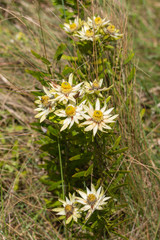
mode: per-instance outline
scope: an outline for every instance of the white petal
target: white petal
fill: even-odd
[[[73,215],[73,219],[76,223],[77,221],[77,217]]]
[[[64,208],[55,208],[51,210],[55,212],[60,212],[64,210]]]
[[[83,130],[87,131],[90,131],[95,127],[94,124],[92,124],[90,125]]]
[[[96,190],[93,184],[91,184],[91,190],[96,196]]]
[[[94,112],[93,106],[89,103],[89,109],[90,109]]]
[[[78,84],[72,88],[72,92],[74,92],[74,93],[78,92],[80,88],[83,83],[83,82]]]
[[[86,200],[85,200],[81,198],[78,198],[78,196],[76,202],[77,200],[77,202],[82,204],[85,205],[86,204]]]
[[[83,109],[88,112],[89,109],[88,106],[84,105],[83,104]]]
[[[72,119],[70,124],[69,129],[73,126],[74,122],[74,119],[73,121]]]
[[[56,215],[65,215],[65,211],[64,210],[62,211],[57,213]]]
[[[45,114],[41,117],[40,122],[40,123],[44,121],[46,118],[46,114]]]
[[[104,106],[101,110],[103,114],[104,112],[105,111],[107,106],[106,102],[105,101]]]
[[[96,124],[96,125],[93,129],[93,135],[95,136],[97,132],[98,128],[98,124]]]
[[[114,108],[112,108],[108,109],[108,110],[104,112],[104,116],[109,114]]]
[[[72,72],[69,76],[69,80],[68,81],[71,86],[72,86],[73,77],[73,73]]]
[[[35,118],[37,118],[41,117],[44,113],[44,112],[45,111],[41,112],[36,115],[35,114]]]
[[[106,197],[102,200],[105,201],[106,201],[110,199],[112,197]]]
[[[70,124],[66,123],[65,123],[60,130],[61,131],[65,130],[68,126]]]
[[[87,195],[91,194],[91,192],[88,187],[86,187],[87,193]]]
[[[86,121],[81,124],[82,125],[88,125],[93,124],[93,123],[92,119],[91,121]]]
[[[96,209],[98,210],[102,210],[104,209],[100,206],[97,206]]]
[[[88,113],[90,116],[91,118],[93,116],[94,110],[93,109],[89,109],[88,112]]]
[[[92,118],[86,114],[82,114],[83,117],[88,120],[88,119]]]
[[[82,196],[80,197],[85,198],[83,199],[87,200],[87,194],[79,190],[76,191]]]
[[[57,200],[60,202],[63,203],[64,206],[66,203],[64,200],[60,199]]]
[[[67,116],[64,110],[58,110],[54,112],[56,115],[62,117],[66,117]]]
[[[74,118],[74,120],[78,125],[79,123],[78,118],[81,120],[83,119],[83,118],[79,116],[77,119],[76,115]]]
[[[101,185],[97,191],[97,196],[99,196],[102,188]]]
[[[103,80],[104,79],[100,79],[99,82],[100,88],[102,86]]]
[[[111,129],[111,127],[107,125],[103,124],[102,127],[105,129]]]
[[[115,115],[109,118],[109,120],[112,120],[118,117],[118,114]]]
[[[98,98],[97,97],[95,108],[95,110],[100,110],[100,102]]]
[[[69,204],[70,204],[70,200],[66,197],[66,203]]]
[[[87,205],[83,207],[82,206],[81,211],[86,211],[90,209],[92,207],[89,205]]]
[[[104,132],[103,131],[101,122],[98,127],[100,131]]]
[[[50,95],[49,91],[43,86],[43,89],[46,94],[46,95]]]
[[[72,215],[66,220],[66,224],[69,224],[71,222],[73,215]]]

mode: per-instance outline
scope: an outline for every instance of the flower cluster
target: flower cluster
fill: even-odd
[[[48,90],[44,87],[45,96],[39,96],[35,103],[39,105],[35,110],[40,112],[34,117],[40,118],[40,122],[44,121],[50,113],[51,113],[57,116],[61,119],[58,123],[62,123],[61,131],[65,130],[68,126],[70,130],[70,128],[76,123],[80,127],[85,125],[89,125],[83,130],[88,131],[93,130],[94,137],[98,130],[102,131],[112,129],[108,124],[113,123],[115,118],[119,115],[113,115],[110,114],[113,108],[106,110],[107,106],[105,102],[103,108],[100,108],[100,101],[98,97],[96,100],[95,109],[93,106],[87,99],[83,100],[82,98],[85,98],[85,94],[94,94],[101,96],[101,91],[106,91],[110,88],[102,87],[103,79],[97,80],[96,79],[92,82],[83,82],[76,84],[78,85],[73,85],[73,74],[70,74],[68,81],[62,80],[61,86],[54,82],[50,84],[50,89]]]
[[[69,23],[65,23],[63,28],[70,35],[78,37],[81,41],[85,40],[89,41],[88,40],[92,41],[100,39],[101,40],[105,40],[110,41],[117,40],[123,36],[123,34],[120,34],[118,29],[112,24],[111,25],[110,20],[106,20],[106,18],[103,19],[99,16],[94,16],[92,19],[88,17],[87,21],[83,21],[79,18],[77,16],[73,22],[70,19]]]
[[[53,209],[53,211],[57,212],[57,215],[60,215],[65,216],[66,220],[66,224],[69,224],[73,218],[76,223],[79,217],[80,219],[82,212],[83,212],[89,211],[88,212],[85,218],[87,220],[95,210],[103,210],[103,205],[107,204],[107,202],[105,202],[111,198],[109,197],[105,197],[104,191],[102,187],[98,187],[100,188],[96,191],[96,190],[93,184],[91,184],[91,189],[90,191],[87,187],[86,189],[86,193],[82,191],[78,190],[77,191],[81,197],[76,197],[75,194],[75,192],[72,196],[69,192],[69,198],[66,197],[66,201],[59,199],[59,203],[60,201],[63,205],[63,207]],[[80,204],[85,205],[81,208],[76,207]]]
[[[103,86],[103,73],[105,78],[108,76],[108,72],[112,67],[108,56],[105,57],[105,61],[103,61],[103,47],[108,46],[108,43],[117,40],[123,36],[106,18],[102,19],[99,15],[92,18],[87,17],[87,21],[83,21],[77,17],[74,20],[64,24],[63,28],[66,32],[82,41],[77,43],[80,47],[77,53],[77,57],[78,61],[69,61],[73,66],[67,69],[78,72],[77,69],[81,67],[81,76],[86,80],[79,82],[74,76],[72,72],[67,79],[58,79],[50,81],[47,88],[43,87],[44,93],[34,102],[38,105],[35,111],[39,112],[34,117],[39,118],[41,123],[47,118],[56,124],[60,124],[60,131],[64,131],[68,129],[67,135],[73,126],[77,127],[75,132],[78,132],[79,128],[83,128],[84,132],[92,131],[94,138],[99,131],[105,133],[110,130],[118,115],[119,114],[111,114],[114,108],[108,108],[107,104],[110,97],[110,95],[106,101],[104,92],[109,90],[113,85],[107,88],[108,87]],[[64,199],[59,199],[59,205],[62,205],[52,210],[61,217],[58,219],[65,219],[66,224],[72,223],[70,221],[78,222],[78,219],[85,216],[86,222],[96,210],[103,210],[103,206],[106,205],[111,197],[106,197],[103,188],[99,186],[98,191],[92,183],[91,185],[91,189],[87,188],[85,192],[80,190],[75,190],[79,195],[69,193],[69,196]],[[64,160],[66,162],[72,153],[76,153],[75,158],[77,155],[77,147],[84,153],[79,155],[85,157],[87,152],[87,166],[93,160],[92,168],[89,167],[86,171],[81,172],[88,177],[89,174],[93,175],[91,170],[96,162],[98,171],[98,175],[94,174],[98,179],[102,172],[101,170],[103,166],[99,168],[96,160],[97,154],[101,154],[102,160],[106,158],[105,145],[101,136],[99,138],[100,142],[94,141],[94,148],[91,147],[87,137],[83,139],[80,139],[80,145],[78,140],[74,143],[75,139],[67,140],[76,150],[70,151],[66,145],[66,139],[62,134],[61,139],[62,143],[62,149],[65,145],[65,149],[60,150],[60,140],[58,149],[53,150],[53,155],[56,160],[59,155],[60,166],[61,182],[62,182],[63,196],[64,198],[64,186],[69,186],[69,189],[73,190],[72,181],[70,185],[68,175],[75,177],[72,173],[73,166],[67,163],[67,170],[71,167],[71,171],[63,171],[63,156],[66,156]],[[97,153],[93,154],[97,146],[100,146],[100,144],[104,144],[104,152],[101,148]],[[90,45],[92,48],[95,44],[95,51],[90,51]],[[85,52],[85,58],[79,57],[82,52],[82,57]],[[55,161],[52,166],[56,166],[57,161]],[[86,149],[82,146],[85,145],[87,141]],[[91,79],[85,79],[87,75]],[[65,183],[64,179],[67,179],[67,184]],[[58,168],[53,168],[58,172]],[[87,69],[87,66],[93,66],[91,67]],[[87,64],[82,63],[87,61]],[[89,51],[86,50],[88,46]],[[109,138],[110,134],[106,137]],[[61,158],[61,153],[63,154]],[[83,158],[81,162],[83,163]]]

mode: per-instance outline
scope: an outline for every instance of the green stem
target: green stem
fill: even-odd
[[[63,170],[62,161],[61,154],[60,143],[59,136],[58,139],[58,150],[59,154],[60,168],[61,175],[62,187],[62,191],[63,201],[64,199],[64,183]]]
[[[64,18],[66,18],[65,11],[65,9],[64,0],[62,0],[62,4],[63,8]]]

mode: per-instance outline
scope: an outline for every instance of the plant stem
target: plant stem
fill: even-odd
[[[59,136],[58,139],[58,150],[59,154],[60,168],[61,175],[62,187],[62,197],[64,201],[64,183],[63,170],[62,161],[61,154],[60,143]]]
[[[62,0],[62,4],[63,8],[64,18],[66,18],[65,11],[64,0]]]

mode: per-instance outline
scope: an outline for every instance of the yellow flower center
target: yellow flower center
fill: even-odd
[[[73,31],[77,28],[77,25],[75,23],[71,23],[73,24],[70,24],[70,30]]]
[[[41,97],[41,101],[44,106],[47,106],[49,104],[48,99],[49,101],[49,97],[46,95]]]
[[[73,212],[73,206],[68,204],[65,206],[65,211],[66,213]]]
[[[103,119],[103,113],[99,110],[95,110],[93,114],[93,117],[92,117],[94,121],[100,123]]]
[[[91,204],[92,209],[97,200],[96,196],[93,194],[89,194],[87,197],[87,202],[90,206]]]
[[[100,17],[96,17],[95,20],[95,24],[98,25],[102,23],[102,19]]]
[[[87,29],[85,34],[87,37],[91,37],[95,34],[94,33],[90,28],[88,31]]]
[[[72,205],[67,204],[65,207],[66,219],[67,219],[73,214],[74,208]]]
[[[111,25],[107,27],[107,30],[111,32],[111,33],[115,31],[115,26],[113,25]]]
[[[67,106],[65,110],[65,111],[68,117],[69,116],[71,117],[74,116],[76,112],[76,108],[72,106]]]
[[[69,84],[71,83],[65,82],[64,81],[61,85],[61,89],[62,93],[63,93],[67,94],[71,92],[72,88],[73,87]]]
[[[100,87],[100,86],[97,80],[94,80],[93,84],[92,82],[92,87],[95,89],[99,89]]]

